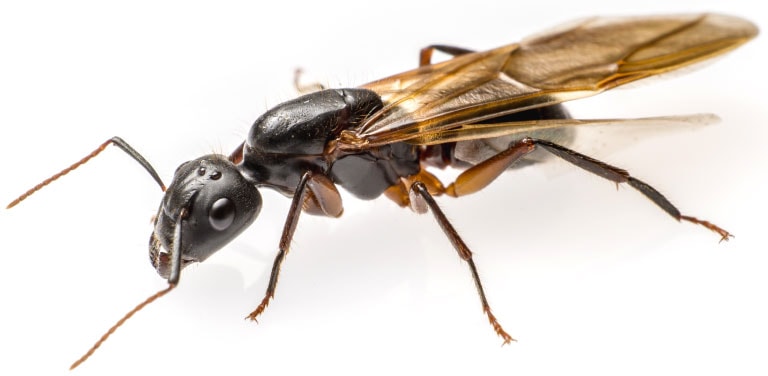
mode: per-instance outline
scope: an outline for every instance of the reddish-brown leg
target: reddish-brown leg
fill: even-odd
[[[334,217],[341,215],[342,211],[341,202],[341,197],[331,182],[329,187],[330,179],[325,176],[313,174],[308,172],[302,176],[295,193],[287,216],[280,240],[278,253],[274,261],[267,289],[264,297],[257,308],[246,317],[251,320],[257,321],[257,317],[265,310],[274,295],[279,276],[281,266],[289,250],[290,244],[293,238],[300,215],[305,207],[309,206],[313,214],[322,214]]]
[[[481,301],[482,308],[495,332],[503,339],[503,344],[507,344],[515,340],[505,331],[492,312],[480,280],[478,272],[472,257],[472,253],[456,231],[435,201],[425,185],[418,181],[410,186],[410,199],[412,208],[416,211],[422,213],[430,210],[440,226],[462,259],[468,264],[479,296]]]
[[[419,63],[419,67],[433,64],[431,60],[434,51],[439,51],[453,56],[457,56],[465,54],[474,52],[474,51],[467,49],[459,47],[443,45],[430,45],[420,50]]]
[[[446,187],[446,195],[457,197],[475,192],[482,189],[493,181],[519,159],[537,148],[542,148],[550,153],[583,169],[616,183],[626,183],[644,195],[672,217],[679,221],[685,221],[700,225],[720,235],[722,241],[732,236],[729,232],[710,222],[683,214],[665,197],[653,187],[632,176],[625,170],[605,163],[548,141],[530,138],[525,138],[514,143],[506,150],[468,169],[458,176],[455,182]]]
[[[302,95],[311,93],[327,89],[324,85],[318,82],[303,83],[301,80],[303,74],[303,70],[300,68],[296,68],[294,72],[294,80],[293,78],[294,87],[298,93]]]

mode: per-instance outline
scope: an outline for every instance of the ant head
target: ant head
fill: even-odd
[[[173,258],[173,252],[180,252],[176,259],[181,261],[178,270],[194,262],[202,262],[237,236],[255,220],[261,208],[261,197],[257,188],[245,179],[234,164],[221,155],[207,155],[184,163],[177,168],[172,181],[163,198],[155,220],[155,227],[149,243],[149,253],[152,264],[160,275],[174,284],[178,281],[171,281]]]

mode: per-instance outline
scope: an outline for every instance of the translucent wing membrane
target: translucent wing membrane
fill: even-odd
[[[457,139],[485,137],[478,127],[470,131],[460,127],[502,115],[589,96],[640,79],[674,70],[726,52],[746,42],[757,34],[757,28],[747,20],[723,15],[705,14],[697,15],[620,18],[591,18],[509,45],[488,51],[466,54],[441,63],[425,66],[361,86],[381,94],[386,107],[372,115],[357,129],[343,132],[338,144],[341,149],[363,149],[400,141],[439,143]],[[520,123],[521,127],[543,127],[560,126],[555,122]],[[511,128],[512,124],[493,124],[490,128]]]
[[[651,126],[655,129],[662,127],[695,126],[711,124],[719,121],[719,117],[713,114],[694,114],[686,115],[651,117],[627,119],[555,119],[486,124],[481,123],[457,126],[448,130],[422,133],[418,137],[410,138],[404,142],[422,145],[429,145],[513,135],[526,136],[534,131],[563,127],[610,126],[620,125],[624,126],[645,127]]]

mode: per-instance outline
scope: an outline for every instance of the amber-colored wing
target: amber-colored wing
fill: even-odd
[[[757,28],[750,22],[736,17],[714,14],[693,15],[586,19],[513,44],[487,51],[462,55],[444,62],[423,67],[366,84],[361,87],[380,93],[386,106],[372,115],[359,128],[343,132],[337,144],[342,149],[361,149],[402,141],[418,143],[422,140],[461,139],[457,128],[502,115],[594,95],[617,86],[650,76],[660,74],[722,54],[737,47],[758,34]],[[450,137],[441,137],[440,133],[455,130]],[[481,137],[468,132],[467,138]]]

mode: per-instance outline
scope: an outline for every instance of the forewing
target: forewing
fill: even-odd
[[[757,34],[757,28],[746,20],[724,15],[705,14],[693,15],[620,18],[594,18],[583,20],[513,44],[487,51],[462,55],[442,63],[426,66],[361,86],[382,95],[386,107],[372,115],[357,129],[344,132],[338,143],[343,148],[359,149],[433,135],[464,125],[507,114],[593,95],[620,85],[650,76],[660,74],[721,54],[739,46]]]

